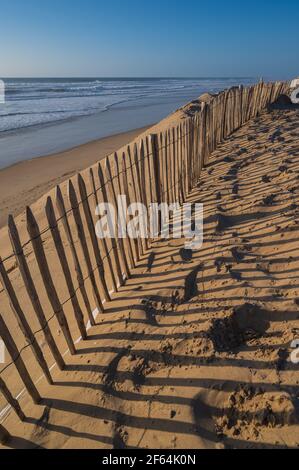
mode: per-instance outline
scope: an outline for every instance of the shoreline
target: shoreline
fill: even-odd
[[[27,206],[32,204],[58,184],[69,178],[78,172],[94,164],[130,142],[147,130],[150,126],[146,126],[126,132],[115,134],[88,142],[71,148],[70,149],[48,155],[36,157],[17,162],[7,167],[0,169],[0,228],[6,225],[8,215],[18,216]]]
[[[185,82],[172,84],[167,82],[160,86],[159,91],[154,87],[150,93],[127,95],[120,92],[120,101],[105,104],[105,111],[94,107],[89,108],[87,101],[86,113],[79,115],[65,116],[56,120],[57,116],[51,121],[43,121],[43,119],[37,119],[21,121],[14,127],[12,122],[8,125],[3,125],[3,132],[0,132],[0,169],[21,161],[43,156],[50,155],[66,151],[73,147],[116,134],[125,133],[137,128],[146,127],[159,122],[185,105],[195,100],[204,93],[216,93],[234,84],[240,84],[249,85],[253,83],[252,79],[220,79],[209,80],[198,79],[196,83],[191,82],[186,84]],[[84,97],[79,97],[79,105]],[[30,99],[28,113],[30,116]]]
[[[144,126],[139,126],[124,132],[113,132],[114,127],[109,128],[112,134],[87,141],[80,144],[76,144],[78,136],[74,127],[71,128],[74,144],[62,150],[45,154],[38,154],[33,150],[30,157],[17,161],[6,167],[0,169],[0,228],[1,234],[5,228],[9,214],[23,218],[26,207],[34,204],[39,214],[42,209],[42,201],[58,184],[62,184],[80,171],[84,171],[105,157],[117,151],[121,151],[124,147],[151,132],[160,132],[176,125],[190,113],[196,111],[200,105],[201,100],[209,100],[211,95],[207,93],[197,99],[187,103],[169,114],[164,114],[161,120],[152,121]],[[60,129],[67,129],[62,124]],[[52,133],[55,127],[50,127]],[[39,130],[44,133],[45,128]],[[77,123],[84,122],[78,119]],[[40,217],[44,218],[41,212]],[[39,134],[35,137],[40,138]]]

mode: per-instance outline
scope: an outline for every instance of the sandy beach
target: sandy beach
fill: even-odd
[[[49,156],[37,158],[20,162],[7,168],[0,170],[0,228],[4,226],[7,222],[7,218],[9,214],[16,216],[20,214],[27,206],[35,202],[43,195],[62,182],[71,177],[76,173],[94,164],[101,159],[119,149],[133,140],[140,134],[144,132],[147,128],[142,128],[104,138]]]
[[[43,467],[45,452],[25,453],[29,450],[47,450],[47,464],[91,469],[111,465],[137,470],[146,466],[170,466],[219,467],[245,464],[239,455],[225,450],[299,450],[299,115],[298,26],[299,2],[291,0],[272,2],[251,1],[249,5],[233,1],[198,2],[93,0],[59,1],[2,2],[0,93],[0,455],[1,467],[18,466]],[[248,458],[256,466],[256,455],[247,452]]]

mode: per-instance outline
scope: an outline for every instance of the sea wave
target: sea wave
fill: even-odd
[[[134,106],[143,106],[149,103],[159,103],[164,99],[178,98],[187,101],[195,98],[207,91],[216,92],[233,85],[253,83],[254,79],[238,79],[232,78],[206,78],[196,79],[162,78],[152,79],[148,78],[138,79],[114,78],[100,79],[96,78],[76,79],[11,79],[5,80],[6,92],[6,103],[0,107],[0,132],[40,124],[49,123],[60,120],[106,111],[112,107],[119,106],[125,103],[134,103]]]

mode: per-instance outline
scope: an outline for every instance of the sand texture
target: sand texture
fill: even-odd
[[[38,387],[44,399],[40,406],[34,406],[26,394],[20,401],[28,419],[21,425],[11,411],[3,422],[13,435],[8,448],[118,448],[220,449],[229,448],[295,448],[299,446],[298,400],[299,366],[290,362],[291,342],[299,337],[299,120],[299,110],[291,108],[268,110],[236,132],[214,152],[207,168],[203,171],[201,180],[189,197],[190,201],[204,203],[205,239],[203,247],[191,256],[184,250],[184,240],[169,240],[156,242],[126,283],[107,305],[105,313],[97,316],[97,325],[89,330],[88,340],[79,342],[77,356],[66,355],[66,371],[53,370],[55,385],[50,387],[42,380]],[[35,206],[36,211],[43,206],[40,200]],[[46,247],[50,244],[46,234],[44,241]],[[2,239],[5,247],[5,234],[2,230]],[[27,257],[33,263],[30,250]]]
[[[92,165],[106,156],[117,150],[138,136],[138,135],[146,129],[140,129],[105,138],[50,156],[37,158],[21,162],[4,169],[0,170],[0,227],[6,226],[9,213],[15,216],[20,214],[27,206],[35,202],[42,196],[58,184],[73,176],[76,173]]]

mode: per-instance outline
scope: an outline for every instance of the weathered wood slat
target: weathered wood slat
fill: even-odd
[[[160,196],[160,204],[166,201],[166,188],[165,167],[165,162],[164,143],[164,139],[163,134],[164,133],[160,132],[157,137],[157,155],[158,160],[157,165],[159,165],[160,171],[160,188],[159,192]]]
[[[253,114],[253,98],[255,91],[255,87],[251,86],[249,90],[248,108],[247,112],[246,121],[246,122],[250,120],[252,118]]]
[[[182,183],[181,183],[183,194],[183,199],[185,203],[187,196],[186,177],[186,171],[185,152],[185,142],[184,138],[185,128],[185,124],[182,122],[180,125],[181,145],[181,157],[182,177]]]
[[[185,125],[186,123],[185,132],[185,151],[186,157],[185,155],[186,165],[186,177],[187,179],[186,184],[187,194],[189,194],[190,190],[190,153],[189,149],[190,139],[189,141],[190,135],[190,123],[189,119],[187,119]]]
[[[7,402],[15,412],[21,421],[24,421],[26,417],[21,408],[19,402],[15,399],[6,385],[3,379],[0,376],[0,391],[6,400]]]
[[[223,93],[222,98],[222,105],[221,124],[221,141],[222,141],[226,138],[227,134],[226,128],[227,120],[226,121],[227,114],[228,98],[229,94],[227,90]]]
[[[2,315],[0,315],[0,325],[1,337],[8,352],[12,359],[26,389],[35,404],[40,403],[41,397],[31,377],[19,352],[15,342],[3,319]]]
[[[186,170],[187,172],[185,155],[186,149],[185,147],[186,143],[185,139],[186,123],[182,122],[180,126],[181,128],[181,148],[182,156],[181,154],[182,168],[182,176],[183,180],[182,181],[182,185],[184,196],[184,201],[186,201],[187,195],[187,179]]]
[[[199,127],[198,129],[199,123],[199,116],[195,114],[194,121],[194,179],[193,183],[194,187],[197,183],[199,178],[200,169],[199,171],[199,164],[200,160],[199,155],[199,144],[198,146],[199,138]]]
[[[92,310],[87,292],[85,286],[84,279],[79,259],[75,245],[67,214],[63,197],[59,185],[56,188],[56,205],[70,248],[72,257],[73,259],[74,267],[81,295],[83,299],[87,313],[89,319],[92,326],[96,325],[92,312]]]
[[[145,174],[146,184],[145,188],[147,195],[148,222],[148,246],[150,250],[152,247],[152,242],[150,232],[150,225],[151,221],[150,214],[150,210],[151,206],[154,201],[154,190],[155,184],[152,178],[151,160],[152,156],[150,148],[150,142],[148,136],[144,138],[144,143],[145,155],[144,162]]]
[[[181,124],[179,124],[177,129],[178,141],[178,148],[179,168],[179,193],[180,203],[183,204],[184,202],[184,189],[183,185],[184,179],[183,157],[183,153],[182,132],[182,128]]]
[[[221,125],[221,121],[222,105],[222,95],[219,95],[217,98],[217,104],[216,123],[216,148],[221,141],[220,129]]]
[[[127,177],[128,188],[128,192],[129,190],[131,205],[132,203],[136,203],[141,200],[140,199],[138,190],[138,186],[136,183],[134,167],[135,167],[132,157],[131,153],[131,149],[129,145],[127,148],[127,156],[128,164],[127,171],[128,179]],[[139,261],[143,252],[143,248],[142,241],[139,236],[137,239],[135,237],[134,241],[138,248],[138,256],[137,261]]]
[[[161,166],[159,160],[161,159],[159,149],[159,143],[157,134],[150,134],[149,138],[150,146],[150,152],[152,153],[151,162],[151,172],[155,187],[154,193],[155,195],[154,202],[160,204],[161,202]]]
[[[164,132],[160,132],[158,136],[159,147],[159,151],[158,156],[159,154],[160,176],[160,203],[163,203],[168,202],[168,184],[166,170],[167,166],[166,161],[166,152],[165,148],[166,144],[165,139],[165,134]]]
[[[119,286],[123,286],[123,278],[121,265],[119,255],[119,253],[115,237],[111,237],[112,250],[113,254],[116,268],[116,273],[118,280]],[[108,192],[107,188],[108,188],[109,183],[105,181],[104,174],[101,165],[101,163],[99,163],[98,168],[98,173],[101,189],[102,196],[104,203],[109,203]]]
[[[3,263],[0,257],[0,276],[1,282],[8,298],[12,311],[17,321],[18,325],[24,336],[33,353],[35,358],[42,370],[49,384],[52,385],[53,381],[46,361],[43,353],[37,341],[22,309],[19,302],[15,291],[10,280]]]
[[[107,261],[108,268],[111,279],[114,292],[117,292],[118,288],[116,277],[115,275],[111,257],[110,255],[108,246],[106,238],[102,238],[101,240],[101,244],[104,254],[104,256]],[[90,180],[93,191],[94,201],[95,206],[94,209],[95,209],[99,206],[100,202],[98,195],[98,192],[96,188],[94,173],[92,168],[90,168]],[[100,215],[99,218],[100,220]]]
[[[126,196],[127,205],[129,206],[133,203],[131,196],[129,184],[128,172],[127,167],[127,163],[129,163],[128,156],[124,151],[122,155],[122,160],[121,169],[122,179],[123,195]],[[140,255],[138,241],[135,237],[134,239],[129,239],[129,242],[131,247],[133,262],[133,266],[136,267],[136,262],[140,260]]]
[[[78,183],[79,191],[83,207],[84,214],[87,227],[91,241],[95,258],[98,268],[100,279],[101,284],[105,297],[106,301],[111,301],[111,299],[105,277],[104,265],[102,255],[101,255],[97,239],[95,227],[92,216],[88,200],[86,186],[83,177],[79,172],[78,177]]]
[[[76,354],[76,350],[74,344],[66,318],[63,308],[60,301],[52,278],[42,242],[39,227],[31,210],[28,206],[26,211],[27,225],[27,230],[30,237],[36,259],[46,292],[54,313],[56,317],[66,341],[72,355]]]
[[[83,340],[87,339],[87,333],[84,321],[84,316],[81,308],[79,302],[75,288],[73,282],[72,277],[61,236],[58,228],[57,221],[53,205],[52,200],[49,196],[47,199],[45,211],[49,226],[52,236],[55,247],[59,260],[61,268],[63,272],[67,287],[71,301],[75,317],[79,331]]]
[[[107,181],[108,193],[110,194],[111,200],[113,204],[118,215],[119,215],[118,210],[118,196],[114,180],[112,174],[109,158],[107,157],[105,161],[105,169]],[[118,231],[116,228],[115,233],[115,237],[118,248],[120,254],[120,258],[122,262],[122,267],[126,279],[129,279],[130,275],[130,270],[128,261],[126,253],[123,239],[118,236]]]
[[[25,255],[23,250],[18,232],[13,218],[10,214],[8,221],[8,230],[10,239],[20,273],[38,321],[50,350],[60,370],[63,370],[65,366],[64,360],[58,348],[55,340],[49,326],[32,278]]]
[[[192,148],[193,156],[192,158],[193,164],[192,163],[193,169],[193,182],[192,186],[194,187],[197,181],[197,172],[198,174],[197,167],[198,163],[197,158],[197,116],[194,116],[192,120],[192,128],[193,144]],[[217,136],[217,132],[215,132],[215,139]]]
[[[145,154],[144,143],[142,139],[137,147],[137,144],[134,152],[137,175],[138,180],[139,184],[141,198],[140,202],[148,209],[148,197],[146,185],[147,185],[145,177]],[[143,238],[143,242],[145,251],[149,249],[149,241],[147,237]],[[145,222],[148,224],[148,217]]]
[[[11,439],[11,437],[9,433],[4,427],[4,426],[0,424],[0,442],[3,446],[4,445]]]
[[[187,145],[188,151],[188,166],[189,170],[188,181],[189,183],[188,188],[188,192],[190,193],[193,183],[193,131],[192,126],[193,128],[192,122],[192,118],[189,118],[188,121]]]
[[[89,252],[83,224],[80,212],[77,196],[73,184],[71,180],[69,180],[68,189],[68,193],[69,199],[73,214],[76,226],[77,234],[81,247],[84,257],[85,262],[87,267],[88,275],[91,282],[92,290],[96,306],[99,312],[103,312],[104,310],[103,304],[101,298],[96,281],[94,272]]]
[[[247,118],[249,106],[249,100],[250,88],[245,87],[243,93],[243,100],[242,117],[242,126],[247,120]]]
[[[165,132],[167,132],[168,140],[168,145],[167,149],[168,157],[169,179],[169,186],[170,202],[173,203],[174,201],[174,163],[173,146],[173,142],[172,129],[169,129]]]
[[[165,175],[166,183],[165,188],[167,196],[167,203],[170,205],[172,201],[171,192],[172,181],[171,176],[171,167],[170,150],[170,146],[169,135],[168,131],[164,131],[163,133],[164,139],[164,153],[165,171]]]
[[[233,100],[233,91],[231,88],[229,91],[228,103],[227,110],[227,137],[231,135],[233,128],[233,122],[232,124],[233,118],[233,105],[234,107]]]
[[[174,142],[173,146],[174,162],[174,186],[175,202],[178,203],[179,201],[179,187],[178,189],[179,181],[179,172],[178,151],[178,141],[177,128],[173,127],[172,131]]]
[[[148,185],[148,179],[146,176],[145,159],[146,161],[146,152],[143,139],[140,141],[139,148],[139,162],[138,166],[139,166],[142,195],[143,202],[146,208],[148,208],[149,204],[148,191],[147,193]]]
[[[194,173],[193,186],[195,186],[196,185],[198,181],[199,169],[198,146],[198,140],[199,136],[198,131],[198,115],[195,115],[193,121],[193,129],[194,143],[193,158],[194,164],[193,162]],[[216,129],[216,139],[217,137],[217,127]]]
[[[140,153],[137,144],[135,143],[133,147],[132,163],[133,177],[133,184],[136,186],[138,198],[136,202],[139,203],[145,204],[144,198],[144,194],[141,185],[140,160]],[[146,252],[148,248],[147,242],[145,238],[141,237],[142,254],[144,255]]]
[[[149,141],[147,137],[142,140],[144,148],[144,157],[143,162],[144,160],[143,166],[144,170],[145,188],[147,205],[148,223],[148,236],[147,240],[148,248],[151,249],[151,242],[152,244],[150,233],[150,209],[151,205],[154,201],[153,194],[153,184],[151,170],[151,163],[150,165],[151,156],[149,148]]]
[[[181,123],[178,127],[178,143],[179,163],[179,192],[180,204],[182,204],[185,202],[184,189],[184,172],[182,154],[183,156],[182,129]]]
[[[171,168],[171,175],[172,179],[171,183],[172,191],[171,190],[172,198],[172,202],[174,203],[177,201],[176,196],[176,146],[174,130],[174,126],[173,128],[169,129],[170,141],[170,145],[171,163],[172,161]]]
[[[242,117],[243,101],[244,89],[243,85],[240,85],[239,90],[239,101],[238,118],[238,127],[239,129],[242,125]]]
[[[157,202],[156,185],[156,175],[154,171],[153,162],[153,155],[152,138],[151,136],[147,136],[145,140],[146,142],[146,161],[147,165],[146,166],[146,170],[148,171],[149,187],[149,196],[150,204]]]
[[[147,210],[147,226],[150,227],[149,212],[149,208],[151,203],[151,199],[150,195],[149,188],[150,183],[149,174],[146,168],[147,164],[147,157],[148,157],[145,143],[143,139],[141,139],[139,147],[139,165],[140,169],[141,187],[143,198],[142,196],[143,202]],[[150,249],[150,240],[148,236],[145,240],[147,249]]]
[[[176,203],[178,201],[177,184],[177,179],[178,181],[177,174],[177,139],[175,129],[175,127],[172,127],[171,131],[172,147],[172,158],[173,162],[172,169],[172,175],[173,179],[172,183],[173,189],[173,201]]]
[[[123,185],[123,179],[125,175],[123,172],[123,164],[122,159],[119,163],[119,157],[116,152],[114,155],[114,163],[116,172],[115,179],[115,183],[116,191],[121,198],[119,201],[120,205],[119,209],[120,211],[119,215],[122,226],[124,231],[123,236],[125,237],[122,241],[125,250],[128,255],[128,266],[130,270],[135,268],[135,263],[134,254],[133,241],[128,237],[127,230],[127,214],[128,200]],[[123,197],[127,198],[124,202]]]
[[[129,167],[128,168],[128,182],[129,190],[131,194],[131,203],[137,203],[142,202],[141,197],[139,183],[136,166],[135,164],[135,160],[134,156],[137,151],[137,147],[134,143],[133,154],[133,156],[129,145],[127,148],[127,154]],[[145,242],[142,238],[138,237],[137,239],[139,255],[139,261],[142,255],[146,252],[146,247]]]

